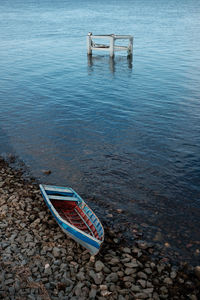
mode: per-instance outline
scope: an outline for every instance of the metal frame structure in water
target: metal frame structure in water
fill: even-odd
[[[114,52],[117,51],[122,51],[126,50],[128,55],[128,56],[132,56],[133,50],[133,36],[129,35],[117,35],[113,34],[105,35],[93,35],[90,31],[87,36],[87,51],[88,55],[92,55],[92,51],[95,50],[105,51],[109,51],[110,55],[110,57],[114,57]],[[115,45],[115,41],[120,39],[124,40],[128,38],[129,42],[128,46]],[[108,39],[109,41],[109,45],[101,44],[97,44],[93,42],[93,39],[97,39]]]

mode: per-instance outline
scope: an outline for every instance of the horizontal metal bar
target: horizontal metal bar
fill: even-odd
[[[114,46],[114,50],[128,50],[128,46]]]
[[[99,50],[106,51],[110,50],[109,46],[108,48],[101,47],[103,48],[99,47],[98,48],[96,47],[91,47],[92,50]]]
[[[114,35],[115,39],[129,39],[134,37],[130,35],[115,35],[115,37]]]
[[[91,38],[109,38],[109,40],[112,36],[114,39],[127,39],[134,38],[130,35],[91,35]]]

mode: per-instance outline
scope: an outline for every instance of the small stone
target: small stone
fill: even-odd
[[[126,268],[125,270],[125,274],[128,275],[134,274],[136,271],[136,269],[132,268]]]
[[[146,293],[140,292],[142,293],[136,293],[135,295],[135,299],[144,299],[148,298],[148,295]]]
[[[42,172],[46,175],[50,175],[52,173],[51,170],[42,170]]]
[[[85,279],[85,275],[83,271],[82,273],[81,270],[76,276],[79,281],[83,281]]]
[[[145,267],[144,272],[149,275],[152,274],[152,270],[150,268],[146,268]]]
[[[109,282],[113,282],[114,283],[118,281],[118,277],[117,273],[113,273],[109,274],[106,278],[106,281]]]
[[[195,274],[200,281],[200,266],[196,266],[194,270]]]
[[[191,300],[198,300],[197,296],[194,294],[190,295],[188,295],[188,298]]]
[[[168,278],[165,278],[163,282],[168,285],[172,285],[173,283],[172,279],[167,277]]]
[[[104,278],[104,276],[102,272],[96,273],[92,270],[91,269],[89,273],[90,277],[92,277],[95,283],[95,284],[99,285],[103,282]]]
[[[160,290],[162,294],[168,294],[168,290],[165,286],[161,286],[163,287],[160,287]]]
[[[47,275],[51,275],[52,273],[51,266],[50,268],[49,264],[47,264],[45,265],[45,269],[44,274]],[[47,265],[49,266],[47,267],[46,268]]]
[[[100,285],[100,290],[107,290],[107,285]]]
[[[124,276],[124,272],[122,271],[118,271],[117,273],[120,278]]]
[[[96,299],[97,287],[97,286],[92,284],[91,287],[91,289],[89,293],[89,299]]]
[[[119,258],[115,257],[113,258],[109,261],[108,260],[108,264],[113,265],[115,265],[119,263],[120,262]]]
[[[141,279],[139,281],[138,279],[138,284],[139,282],[143,289],[144,288],[146,287],[146,281]]]
[[[127,247],[125,247],[124,249],[123,247],[123,252],[126,253],[130,254],[131,253],[131,249]]]
[[[60,257],[60,249],[56,247],[54,247],[53,250],[53,256],[56,257]]]
[[[159,274],[163,273],[162,272],[165,268],[165,266],[163,265],[157,265],[157,269]]]
[[[146,281],[148,277],[147,276],[144,272],[139,272],[138,271],[137,276],[142,279],[146,279]]]
[[[102,296],[105,297],[109,296],[109,295],[113,293],[107,290],[102,290],[101,293]]]
[[[137,243],[138,247],[143,250],[147,250],[145,249],[149,248],[149,246],[147,242],[142,240],[139,240]]]
[[[141,291],[141,287],[137,285],[132,285],[131,290],[134,292],[140,292]]]
[[[152,294],[154,290],[153,286],[152,288],[147,288],[142,291],[148,295]]]
[[[170,278],[173,279],[175,279],[177,275],[178,274],[174,271],[173,270],[170,274]]]
[[[75,286],[74,290],[75,294],[77,297],[81,296],[82,290],[81,290],[84,285],[85,284],[80,282]]]
[[[131,261],[133,262],[123,264],[128,268],[137,268],[138,267],[138,263],[135,261]]]
[[[109,218],[113,218],[113,215],[111,214],[107,214],[107,216],[105,217]]]
[[[159,231],[158,231],[153,239],[155,241],[159,241],[160,243],[163,239],[162,233]]]
[[[99,261],[96,261],[95,264],[95,271],[98,272],[102,271],[102,270],[104,267],[103,261],[102,263],[99,259]]]

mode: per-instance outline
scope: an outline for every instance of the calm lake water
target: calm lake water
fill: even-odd
[[[30,169],[33,175],[43,182],[71,186],[87,199],[93,197],[96,201],[88,201],[103,221],[110,208],[114,216],[116,209],[122,209],[123,213],[119,214],[118,223],[141,224],[149,239],[160,231],[159,240],[163,243],[168,242],[183,259],[197,260],[200,247],[200,45],[200,0],[157,0],[83,1],[45,0],[41,1],[21,0],[0,1],[0,154],[15,153]],[[120,52],[112,61],[107,53],[95,52],[92,59],[88,59],[86,51],[86,35],[90,30],[95,34],[132,34],[134,38],[134,53],[132,62],[127,60],[126,53]],[[42,170],[51,170],[52,174],[48,177],[43,175]]]

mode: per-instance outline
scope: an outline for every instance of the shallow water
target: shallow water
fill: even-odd
[[[28,165],[33,175],[44,182],[71,186],[81,194],[98,198],[100,215],[104,214],[103,206],[108,205],[114,209],[122,208],[129,222],[145,222],[154,233],[160,229],[164,237],[161,243],[168,242],[187,259],[198,259],[200,214],[200,91],[200,2],[196,0],[184,0],[102,1],[98,3],[91,1],[35,1],[10,0],[0,2],[0,56],[1,60],[0,75],[0,153],[14,152]],[[134,38],[134,50],[133,61],[127,60],[126,53],[118,53],[113,61],[106,53],[95,53],[89,60],[86,53],[86,35],[90,30],[95,34],[132,34]],[[43,175],[42,170],[51,170],[52,174],[48,178]]]

